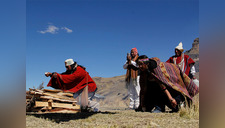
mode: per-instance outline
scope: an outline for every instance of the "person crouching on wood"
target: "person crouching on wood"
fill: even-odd
[[[132,48],[130,54],[128,53],[127,57],[127,61],[126,62],[123,66],[124,69],[127,69],[126,78],[126,82],[128,89],[128,93],[130,100],[129,109],[134,109],[138,108],[139,104],[139,94],[140,90],[139,79],[140,76],[138,74],[138,66],[136,62],[136,61],[138,58],[138,52],[136,48]]]
[[[66,71],[60,74],[56,72],[50,73],[51,72],[46,72],[45,75],[46,77],[50,76],[51,78],[47,86],[48,86],[52,87],[56,89],[60,89],[66,92],[68,91],[74,93],[72,97],[76,98],[82,93],[86,86],[88,86],[88,107],[91,107],[94,111],[98,111],[99,107],[99,103],[93,103],[92,99],[94,96],[97,89],[96,83],[95,83],[83,66],[79,65],[71,59],[66,59],[65,62]]]
[[[140,73],[140,84],[141,88],[140,95],[140,105],[136,111],[146,111],[155,113],[164,112],[165,112],[165,105],[172,109],[172,112],[177,112],[179,109],[182,102],[185,102],[185,98],[188,103],[184,103],[189,105],[192,101],[192,97],[194,97],[199,91],[199,89],[197,85],[184,73],[183,73],[177,65],[170,63],[161,62],[159,58],[149,58],[145,55],[141,55],[143,56],[139,56],[138,61],[139,68],[141,72]],[[154,110],[152,109],[155,108]]]

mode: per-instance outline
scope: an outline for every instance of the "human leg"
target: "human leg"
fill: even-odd
[[[137,80],[135,84],[136,84],[134,88],[135,90],[135,91],[134,95],[135,93],[134,98],[134,105],[135,109],[137,109],[140,103],[139,99],[140,91],[140,86],[139,82],[140,76],[137,76]]]
[[[130,109],[134,109],[135,97],[135,88],[132,81],[130,81],[128,87],[128,93],[130,101],[129,106]]]
[[[92,111],[96,111],[95,112],[99,110],[100,106],[98,102],[92,100],[94,96],[96,91],[97,91],[97,89],[93,92],[89,92],[88,95],[88,107],[92,109]],[[81,90],[80,90],[73,94],[73,96],[76,100],[77,98],[78,104],[81,104],[81,97],[80,96],[83,90],[82,88]]]
[[[152,111],[151,112],[152,108],[151,108],[150,112],[155,113],[165,112],[165,103],[166,105],[165,100],[167,98],[166,95],[165,95],[157,82],[151,82],[151,87],[150,85],[151,94],[150,94],[152,98],[151,102],[153,103],[150,103],[154,106],[154,110]]]

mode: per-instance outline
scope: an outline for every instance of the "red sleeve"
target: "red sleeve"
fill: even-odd
[[[165,62],[169,63],[173,63],[173,60],[172,62],[173,58],[171,57]]]
[[[187,61],[188,65],[193,64],[195,64],[195,61],[187,55],[185,55],[185,57],[188,61],[188,63]]]
[[[48,84],[47,85],[48,88],[50,86],[56,89],[62,89],[63,87],[62,86],[62,82],[60,74],[57,73],[57,78],[55,79],[54,80],[53,75],[51,78]]]
[[[61,75],[61,78],[64,84],[69,84],[74,82],[75,81],[82,81],[80,80],[84,79],[85,75],[86,75],[86,71],[80,68],[76,68],[78,69],[72,74],[65,74]]]

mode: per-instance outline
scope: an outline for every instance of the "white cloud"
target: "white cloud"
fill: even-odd
[[[62,27],[61,29],[66,30],[67,33],[71,33],[74,32],[70,29],[66,27]]]
[[[43,31],[38,31],[43,34],[47,33],[56,34],[59,30],[59,28],[53,25],[49,25],[47,29]]]
[[[61,30],[65,30],[67,33],[71,33],[74,31],[66,27],[61,27],[61,29],[58,29],[60,28],[55,26],[51,24],[49,25],[48,26],[46,29],[47,30],[42,31],[38,31],[38,32],[43,34],[47,33],[56,34]]]

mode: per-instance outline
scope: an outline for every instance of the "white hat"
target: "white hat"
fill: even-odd
[[[65,61],[65,65],[68,66],[74,64],[74,63],[73,59],[68,59],[66,60]]]
[[[178,43],[180,44],[174,49],[177,49],[182,52],[184,51],[182,44],[182,42]]]

